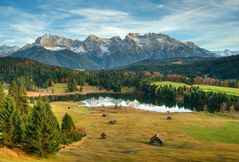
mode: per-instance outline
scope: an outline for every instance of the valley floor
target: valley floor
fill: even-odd
[[[77,126],[85,129],[87,136],[82,140],[66,147],[54,156],[44,159],[38,159],[24,155],[24,154],[8,150],[0,149],[0,162],[62,162],[90,162],[95,161],[99,162],[116,161],[136,161],[140,162],[155,161],[213,161],[217,162],[232,161],[239,161],[239,114],[220,114],[198,113],[155,113],[123,108],[91,108],[79,107],[79,103],[73,102],[52,102],[52,108],[58,119],[60,121],[66,111],[72,116]],[[148,144],[149,138],[158,132],[165,142],[165,146],[153,146]],[[105,140],[99,139],[101,132],[106,132],[107,137]],[[117,120],[117,124],[112,125],[107,122],[113,119]],[[102,117],[102,113],[109,113],[108,117]],[[173,120],[166,120],[166,116],[171,116]],[[70,106],[70,109],[66,109]]]

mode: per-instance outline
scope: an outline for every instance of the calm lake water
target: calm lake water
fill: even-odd
[[[131,94],[112,94],[106,93],[108,94],[89,94],[85,95],[75,94],[60,96],[48,96],[49,101],[81,101],[88,100],[93,98],[97,100],[98,99],[101,97],[102,98],[109,97],[114,99],[118,99],[128,101],[126,100],[132,101],[136,100],[143,104],[151,104],[157,106],[164,106],[170,108],[180,108],[189,109],[193,111],[203,111],[203,105],[189,104],[181,103],[171,100],[164,99],[160,98],[154,98],[146,96],[142,96]],[[209,106],[209,112],[215,112],[216,110],[216,108],[210,108]]]

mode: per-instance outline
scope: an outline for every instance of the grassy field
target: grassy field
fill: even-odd
[[[55,90],[54,91],[54,93],[65,93],[67,90],[67,84],[65,83],[58,83],[54,85],[51,89]]]
[[[238,129],[239,127],[239,123],[237,122],[228,122],[230,123],[226,123],[222,126],[218,127],[193,127],[185,129],[185,132],[194,138],[201,141],[210,142],[221,142],[235,144],[239,144],[239,133]]]
[[[196,85],[198,84],[194,85],[195,86],[199,86],[200,88],[201,89],[205,91],[221,92],[224,93],[231,95],[235,95],[239,96],[239,88],[222,87],[218,86],[202,85]]]
[[[198,87],[202,90],[205,91],[218,92],[225,93],[231,95],[235,95],[239,96],[239,88],[235,88],[225,87],[218,86],[204,85],[194,84],[196,85],[192,85]],[[163,81],[161,82],[155,82],[150,84],[152,84],[159,85],[157,86],[171,85],[175,87],[181,87],[187,85],[183,83],[173,82],[167,81]],[[188,84],[187,86],[189,86]]]
[[[141,162],[154,161],[213,161],[217,162],[232,161],[239,161],[239,141],[238,137],[239,133],[239,114],[233,114],[224,115],[220,114],[196,113],[173,113],[169,114],[163,113],[155,113],[129,109],[123,108],[114,109],[108,108],[98,108],[96,109],[81,107],[75,102],[55,102],[51,104],[58,120],[61,121],[63,115],[67,112],[72,115],[77,127],[85,129],[87,135],[84,141],[73,144],[62,150],[54,156],[44,159],[38,159],[24,155],[16,155],[8,151],[2,153],[0,148],[0,161],[3,162],[63,162],[67,161],[72,162],[90,162],[95,161],[99,162],[116,161],[137,161]],[[155,133],[159,133],[165,142],[165,146],[153,146],[148,144],[149,140]],[[106,140],[99,139],[100,135],[103,131],[108,135]],[[116,119],[118,123],[114,125],[108,124],[108,120]],[[170,115],[174,119],[170,121],[164,119]],[[103,112],[109,114],[108,118],[101,116]]]
[[[185,83],[174,82],[168,81],[163,81],[161,82],[154,82],[150,84],[154,85],[161,86],[171,85],[177,88],[180,87],[182,87],[186,85]]]
[[[27,94],[29,96],[37,96],[42,95],[40,96],[51,95],[57,95],[74,94],[79,94],[96,93],[104,93],[109,92],[111,91],[107,91],[103,89],[104,90],[99,90],[98,87],[94,86],[89,86],[91,85],[85,84],[83,87],[83,92],[78,91],[72,92],[67,92],[67,84],[63,83],[58,83],[51,87],[46,88],[48,89],[40,89],[39,92],[28,91]]]

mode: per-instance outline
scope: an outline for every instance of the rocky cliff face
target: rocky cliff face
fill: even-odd
[[[55,35],[50,35],[46,34],[36,39],[31,48],[35,46],[39,46],[44,48],[46,50],[54,52],[64,51],[65,57],[72,57],[67,55],[67,51],[70,53],[75,53],[75,55],[79,55],[83,56],[98,65],[98,67],[107,68],[115,68],[127,65],[141,60],[148,59],[174,58],[179,57],[192,57],[196,56],[205,57],[209,57],[214,56],[214,54],[206,50],[199,47],[190,41],[185,43],[175,39],[163,34],[148,33],[143,35],[136,33],[129,33],[123,40],[119,37],[105,38],[100,38],[93,35],[88,36],[84,41],[74,40]],[[19,57],[24,57],[24,50],[27,50],[23,48],[21,50],[21,56],[17,51],[14,55]],[[32,54],[36,56],[36,49]],[[29,54],[31,50],[29,52],[29,45],[27,48]],[[67,67],[69,66],[63,64]],[[70,61],[68,64],[70,65]]]

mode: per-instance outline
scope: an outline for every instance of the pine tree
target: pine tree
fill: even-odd
[[[61,140],[60,137],[60,132],[59,125],[56,118],[51,110],[51,108],[48,102],[42,99],[39,99],[35,105],[33,106],[33,110],[27,124],[26,131],[26,143],[25,147],[27,151],[33,154],[40,156],[47,156],[58,151]]]
[[[67,133],[68,133],[73,130],[75,129],[75,125],[74,124],[71,116],[67,113],[66,113],[63,118],[62,120],[61,131]]]
[[[76,128],[73,121],[71,116],[67,113],[66,113],[63,118],[62,121],[61,129],[62,135],[62,144],[69,144],[75,141],[77,141],[81,139],[84,135],[84,134],[81,130],[77,129]]]
[[[80,86],[80,92],[83,92],[83,88],[84,87]]]
[[[19,108],[20,114],[24,116],[24,120],[25,119],[28,113],[29,107],[26,95],[26,90],[23,84],[19,81],[18,85],[14,80],[11,84],[11,85],[9,89],[9,95],[13,97],[17,105],[18,110]]]
[[[16,81],[12,81],[12,82],[9,88],[8,95],[12,96],[15,100],[16,99],[18,94],[17,91],[17,85]]]
[[[21,144],[23,140],[24,131],[23,126],[23,122],[18,110],[17,108],[16,110],[16,104],[11,96],[7,96],[7,97],[3,103],[3,104],[0,110],[0,130],[2,137],[3,144],[7,146],[12,146]]]
[[[3,103],[5,96],[4,88],[2,83],[0,83],[0,105]]]

